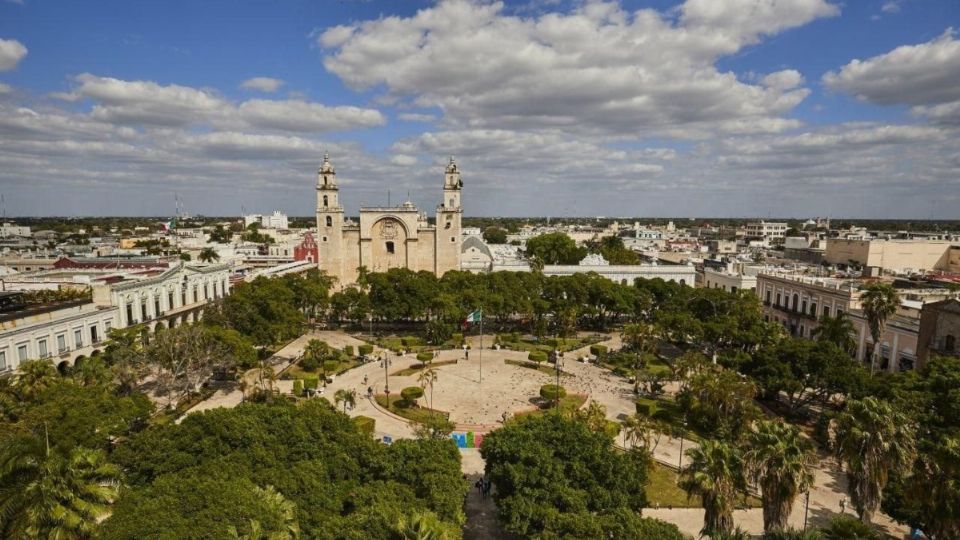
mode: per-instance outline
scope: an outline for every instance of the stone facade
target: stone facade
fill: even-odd
[[[960,356],[960,300],[954,299],[949,299],[924,305],[920,316],[918,367],[924,367],[931,356]]]
[[[460,269],[462,215],[461,196],[462,182],[457,164],[452,158],[445,169],[442,200],[436,211],[436,224],[429,224],[427,216],[409,201],[397,207],[360,207],[359,224],[345,224],[335,170],[326,155],[318,172],[317,191],[317,216],[319,268],[335,279],[340,288],[355,284],[361,266],[372,272],[383,272],[393,268],[405,268],[415,271],[428,271],[440,276],[446,272]]]

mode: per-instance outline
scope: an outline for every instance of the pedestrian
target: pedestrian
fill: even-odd
[[[469,360],[469,349],[465,349],[465,360]]]
[[[492,482],[488,480],[484,480],[483,492],[483,496],[485,499],[487,495],[489,495],[492,486]]]
[[[846,498],[842,498],[840,501],[840,510],[842,514],[845,513],[846,503]]]
[[[478,494],[482,495],[483,483],[483,478],[481,477],[475,482],[475,486],[478,490]]]
[[[365,373],[363,380],[363,384],[367,384],[368,382],[368,377]]]

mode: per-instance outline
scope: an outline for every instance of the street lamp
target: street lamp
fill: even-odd
[[[683,446],[684,442],[684,434],[687,424],[686,418],[685,416],[682,424],[682,428],[680,431],[680,450],[678,462],[678,473],[682,471]],[[679,473],[678,476],[679,479]]]
[[[560,378],[562,363],[562,354],[558,350],[554,350],[553,353],[556,375],[556,405],[559,409],[560,401]]]
[[[384,367],[385,373],[385,392],[387,396],[387,403],[389,409],[389,392],[390,394],[389,385],[388,360],[386,354],[381,353],[381,359]]]
[[[810,494],[810,489],[808,488],[806,492],[805,501],[804,523],[803,528],[805,531],[807,528],[808,512],[809,508]]]

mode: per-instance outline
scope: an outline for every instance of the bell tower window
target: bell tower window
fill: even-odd
[[[386,244],[386,250],[388,254],[395,254],[395,246],[393,241],[387,241]]]
[[[328,197],[329,196],[325,195],[323,197],[323,205],[324,207],[328,207],[329,206]]]
[[[332,218],[331,216],[327,216],[326,219],[326,225],[327,227],[331,227],[332,225]]]

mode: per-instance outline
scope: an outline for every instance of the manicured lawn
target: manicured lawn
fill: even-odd
[[[560,399],[560,403],[559,406],[561,410],[577,410],[587,401],[588,396],[584,394],[570,394]],[[514,416],[523,416],[533,414],[541,414],[554,408],[550,408],[516,412]]]
[[[440,420],[447,420],[449,413],[430,409],[425,407],[402,407],[397,405],[403,400],[399,395],[390,395],[388,408],[387,395],[375,395],[377,404],[395,414],[411,421],[422,423],[435,419]]]
[[[458,360],[449,360],[445,361],[435,361],[429,364],[418,364],[392,373],[393,376],[407,376],[415,374],[423,370],[428,367],[436,367],[445,365],[456,364]]]
[[[290,366],[283,374],[283,378],[295,379],[299,378],[314,377],[320,376],[323,371],[319,369],[312,371],[304,370],[299,362]],[[363,364],[358,358],[351,358],[348,360],[343,360],[339,361],[336,368],[328,373],[328,375],[338,374]]]
[[[648,479],[646,487],[646,495],[649,502],[649,507],[654,508],[665,508],[669,507],[678,508],[700,508],[699,498],[695,497],[688,499],[685,492],[677,486],[677,473],[672,469],[660,463],[655,462],[648,474]],[[741,496],[738,502],[738,508],[746,505],[750,507],[760,507],[760,500],[751,496]]]
[[[546,338],[539,342],[531,338],[522,338],[515,341],[508,341],[504,339],[510,334],[501,334],[500,339],[501,347],[506,349],[523,351],[527,352],[537,350],[548,352],[555,350],[566,352],[584,347],[604,340],[604,336],[587,336],[580,338]],[[555,340],[556,345],[553,345],[553,340]]]

